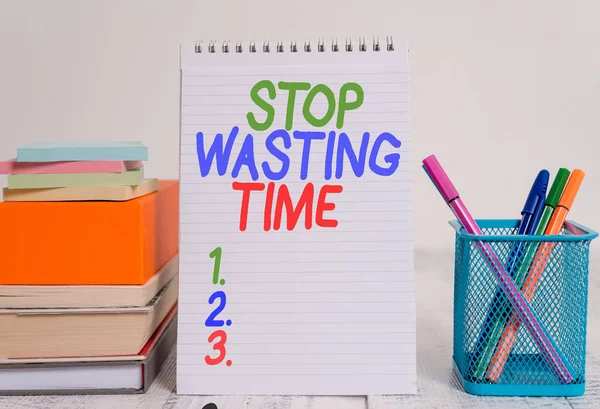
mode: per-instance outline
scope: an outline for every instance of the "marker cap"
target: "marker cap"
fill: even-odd
[[[560,199],[566,184],[569,178],[570,172],[567,168],[560,168],[553,182],[547,197],[546,201],[546,205],[552,206],[555,209]]]
[[[524,206],[521,213],[522,215],[526,213],[533,215],[536,211],[536,209],[543,207],[544,201],[549,180],[549,172],[546,170],[541,170],[538,174],[533,184]]]
[[[575,169],[572,173],[570,177],[563,193],[558,204],[560,206],[570,210],[578,191],[581,184],[585,175],[583,171],[579,169]]]
[[[442,196],[447,203],[459,196],[458,192],[455,188],[435,156],[436,155],[430,155],[423,160],[423,166],[427,173]]]

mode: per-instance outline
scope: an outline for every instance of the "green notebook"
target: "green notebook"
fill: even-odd
[[[136,186],[140,184],[143,179],[143,169],[136,170],[119,173],[93,173],[71,174],[30,174],[8,175],[8,189],[14,189],[56,188],[65,187],[96,186]]]
[[[144,161],[148,159],[148,150],[146,146],[136,141],[74,141],[70,142],[38,142],[24,145],[17,148],[17,162],[45,162],[68,161],[117,161],[121,160],[126,161]]]

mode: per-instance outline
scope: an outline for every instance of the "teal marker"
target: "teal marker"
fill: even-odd
[[[484,345],[484,349],[480,358],[476,363],[474,377],[477,379],[481,379],[490,363],[494,352],[499,341],[511,311],[499,311],[490,327],[488,342]],[[560,168],[554,180],[547,196],[539,223],[535,231],[534,235],[543,235],[554,211],[558,203],[570,175],[570,171],[564,168]],[[529,242],[526,246],[522,260],[519,264],[516,272],[513,278],[516,286],[521,289],[522,288],[529,269],[534,259],[538,246],[538,242]]]

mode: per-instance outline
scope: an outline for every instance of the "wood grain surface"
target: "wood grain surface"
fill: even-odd
[[[452,272],[453,259],[451,253],[416,251],[418,358],[418,393],[413,396],[323,397],[301,396],[186,396],[176,395],[175,374],[175,350],[149,391],[146,395],[119,396],[32,396],[0,397],[0,409],[56,408],[67,409],[117,409],[128,408],[151,409],[157,408],[178,409],[202,409],[207,403],[215,403],[219,409],[390,409],[403,408],[442,409],[461,408],[466,409],[529,408],[542,409],[551,408],[596,409],[600,407],[600,287],[600,255],[596,256],[592,250],[592,268],[590,275],[588,330],[587,384],[585,396],[573,398],[533,398],[479,397],[464,393],[452,371],[451,363],[452,349]]]

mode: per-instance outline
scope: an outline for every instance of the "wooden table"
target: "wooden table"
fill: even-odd
[[[0,397],[0,408],[7,409],[45,408],[77,409],[110,408],[118,409],[127,408],[152,409],[164,408],[175,409],[202,409],[205,404],[213,402],[221,409],[382,409],[408,408],[439,409],[462,408],[466,409],[503,408],[554,408],[595,409],[600,408],[600,283],[600,255],[596,256],[593,250],[590,277],[588,333],[587,386],[585,396],[574,398],[491,398],[474,396],[464,393],[452,371],[451,361],[452,351],[452,253],[416,251],[417,322],[418,340],[418,394],[413,396],[324,397],[296,396],[208,397],[180,396],[175,393],[175,350],[171,355],[149,392],[143,395],[117,396],[44,396]]]

